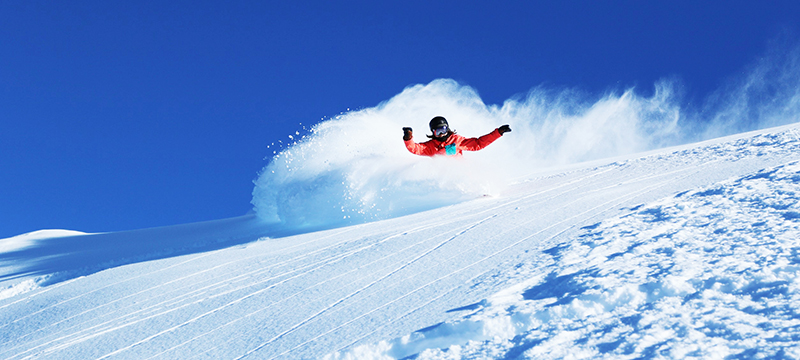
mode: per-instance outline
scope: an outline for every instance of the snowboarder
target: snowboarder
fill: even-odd
[[[496,129],[490,133],[477,138],[467,138],[460,135],[456,134],[455,130],[451,129],[446,119],[441,116],[436,116],[430,121],[429,126],[433,135],[426,135],[431,140],[421,143],[416,143],[412,140],[413,136],[412,128],[408,127],[403,128],[404,134],[403,139],[408,150],[412,153],[424,156],[446,155],[453,156],[461,156],[463,150],[470,151],[475,151],[480,150],[487,146],[499,138],[505,133],[511,131],[509,125],[503,125]]]

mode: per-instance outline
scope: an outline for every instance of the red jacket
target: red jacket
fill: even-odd
[[[493,132],[477,138],[468,138],[455,134],[451,134],[444,142],[434,139],[421,143],[416,143],[411,139],[405,141],[405,145],[410,152],[418,155],[429,156],[439,155],[462,156],[462,151],[476,151],[482,149],[502,136],[496,128]]]

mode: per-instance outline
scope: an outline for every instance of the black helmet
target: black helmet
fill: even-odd
[[[448,122],[447,121],[444,117],[440,116],[436,116],[430,121],[429,126],[431,130],[441,126],[441,125],[445,125],[449,126]]]
[[[449,124],[445,118],[441,116],[437,116],[432,119],[429,124],[431,131],[434,135],[428,135],[429,138],[433,138],[437,139],[441,141],[445,141],[454,131],[449,128]]]

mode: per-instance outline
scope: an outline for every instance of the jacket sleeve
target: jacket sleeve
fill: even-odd
[[[415,143],[412,139],[404,141],[407,149],[412,153],[417,155],[428,156],[433,156],[437,151],[436,147],[429,141],[424,143]]]
[[[490,133],[477,138],[470,138],[464,139],[461,143],[459,147],[464,150],[471,151],[475,151],[480,150],[487,146],[502,136],[499,131],[496,129]]]

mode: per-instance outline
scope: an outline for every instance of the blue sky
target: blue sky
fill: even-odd
[[[238,216],[249,212],[253,182],[272,154],[266,146],[302,128],[350,109],[372,107],[412,85],[448,77],[475,88],[486,103],[497,104],[536,87],[574,87],[593,93],[633,87],[646,95],[660,78],[679,78],[684,86],[686,103],[696,103],[760,59],[775,40],[794,42],[800,29],[800,4],[795,1],[742,2],[650,1],[468,2],[458,1],[281,2],[207,1],[68,2],[11,0],[0,5],[0,238],[49,227],[94,232],[161,226]]]

